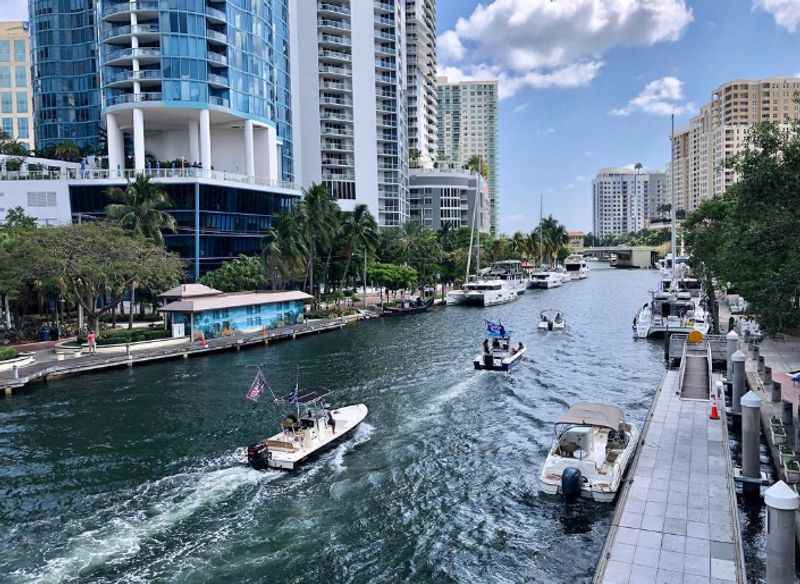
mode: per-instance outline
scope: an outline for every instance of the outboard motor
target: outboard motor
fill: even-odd
[[[580,496],[582,477],[580,470],[574,467],[566,467],[562,473],[561,482],[561,488],[563,496],[569,501],[574,500]]]
[[[260,470],[268,468],[263,451],[263,445],[259,443],[248,446],[247,451],[248,464],[255,469]]]
[[[548,330],[550,331],[554,330],[553,329],[554,324],[552,320],[549,320],[548,323]]]

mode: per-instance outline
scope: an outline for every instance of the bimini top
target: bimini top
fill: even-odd
[[[575,424],[597,426],[618,430],[621,424],[624,420],[624,415],[621,409],[615,406],[611,405],[595,403],[579,403],[574,405],[558,419],[557,424]]]

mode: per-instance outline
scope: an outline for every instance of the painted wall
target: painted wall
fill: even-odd
[[[67,224],[71,222],[71,211],[68,182],[59,180],[38,181],[34,180],[11,180],[9,181],[0,181],[0,222],[4,221],[8,210],[18,207],[22,207],[27,215],[35,217],[39,226]]]
[[[304,303],[299,301],[250,306],[201,312],[194,315],[194,331],[202,330],[207,339],[222,336],[223,331],[227,330],[247,333],[260,331],[264,328],[274,328],[296,324],[302,321],[304,310]],[[172,318],[174,323],[184,323],[188,334],[190,319],[189,314],[175,313]]]

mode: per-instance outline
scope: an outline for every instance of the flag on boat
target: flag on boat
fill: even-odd
[[[253,401],[258,401],[267,386],[267,383],[260,369],[259,369],[246,395],[246,399]]]
[[[501,322],[495,323],[491,321],[486,320],[487,332],[488,335],[494,337],[506,337],[506,330],[504,326]]]
[[[299,383],[296,383],[295,387],[290,397],[290,403],[297,404],[299,403]]]

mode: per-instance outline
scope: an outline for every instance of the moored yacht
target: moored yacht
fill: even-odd
[[[637,447],[639,434],[638,429],[632,424],[625,422],[622,410],[616,406],[596,403],[579,403],[571,407],[555,424],[555,435],[552,447],[542,468],[540,478],[542,489],[549,494],[562,494],[570,499],[579,495],[601,502],[611,502],[616,495],[627,467]]]
[[[500,279],[506,281],[511,288],[515,290],[517,294],[524,294],[527,288],[528,282],[528,278],[525,272],[522,268],[522,262],[518,260],[505,260],[492,263],[488,273],[488,277]]]
[[[709,332],[710,326],[705,309],[701,305],[699,296],[695,297],[688,291],[677,292],[662,290],[651,292],[651,302],[642,306],[634,320],[633,327],[635,338],[645,338],[661,336],[667,333],[687,334],[693,331],[698,331],[705,335]],[[672,288],[680,289],[678,285],[673,283]]]
[[[576,280],[585,279],[588,277],[589,269],[587,263],[582,254],[572,254],[567,257],[564,263],[565,269],[571,280]]]
[[[518,293],[516,285],[506,279],[476,279],[466,284],[464,288],[464,303],[468,305],[487,307],[514,301],[518,298]]]
[[[534,272],[530,278],[528,284],[530,288],[548,289],[562,286],[564,281],[560,274],[547,268],[543,268],[538,271]]]

